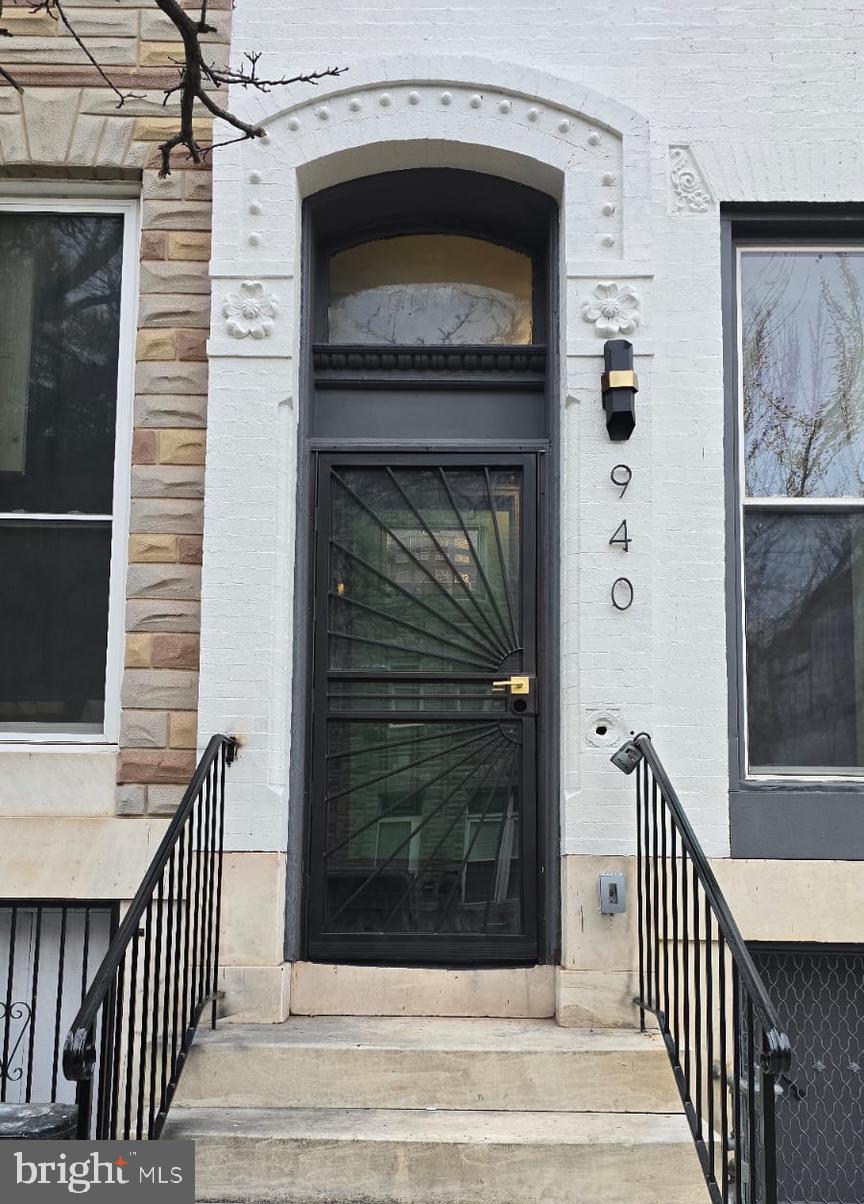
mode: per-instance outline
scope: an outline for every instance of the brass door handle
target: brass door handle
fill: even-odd
[[[531,680],[529,676],[525,675],[514,675],[507,679],[492,682],[492,688],[493,692],[501,692],[507,690],[513,695],[526,695],[530,694],[530,686]]]

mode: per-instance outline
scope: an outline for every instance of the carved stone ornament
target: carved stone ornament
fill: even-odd
[[[614,282],[600,282],[594,287],[592,299],[583,303],[582,314],[584,320],[594,324],[597,335],[606,339],[631,334],[639,327],[641,299],[631,286]]]
[[[670,178],[675,210],[679,212],[702,213],[709,211],[713,199],[691,150],[686,146],[670,146]]]
[[[272,320],[278,315],[278,302],[274,295],[265,293],[263,284],[258,281],[242,281],[239,287],[241,292],[228,294],[222,308],[228,334],[239,339],[250,337],[254,339],[263,339],[270,336],[272,329]]]

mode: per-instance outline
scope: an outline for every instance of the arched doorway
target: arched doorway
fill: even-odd
[[[529,964],[546,958],[550,943],[542,881],[552,872],[555,799],[547,788],[555,725],[549,649],[554,619],[553,493],[556,398],[547,348],[555,309],[549,270],[556,210],[549,197],[521,185],[464,171],[424,169],[372,176],[319,193],[307,202],[309,424],[307,438],[312,499],[310,732],[307,773],[306,953],[312,960],[431,965]]]

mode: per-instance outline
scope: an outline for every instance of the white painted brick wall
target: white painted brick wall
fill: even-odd
[[[338,0],[326,5],[278,0],[236,0],[233,53],[264,48],[263,75],[340,64],[351,68],[341,80],[264,98],[240,94],[236,104],[271,128],[268,143],[223,151],[215,167],[214,293],[202,656],[201,731],[236,726],[250,743],[235,772],[229,836],[233,848],[284,848],[290,717],[293,510],[297,389],[297,292],[300,194],[357,173],[428,163],[498,170],[537,184],[556,179],[563,185],[562,292],[562,543],[562,817],[565,852],[622,853],[632,849],[632,785],[609,767],[608,750],[590,746],[586,719],[601,710],[619,713],[623,729],[650,729],[710,853],[728,852],[722,354],[718,201],[864,200],[861,136],[864,7],[805,0],[789,3],[658,0],[650,5],[463,0],[459,2]],[[580,315],[583,302],[603,278],[630,282],[643,298],[643,321],[634,339],[641,384],[637,433],[626,446],[608,443],[599,402],[602,341]],[[280,315],[267,346],[228,339],[219,315],[223,298],[243,276],[263,280],[280,300]],[[669,146],[688,146],[714,199],[705,212],[677,212],[669,175]],[[609,606],[609,585],[623,571],[635,581],[636,604],[622,615]],[[612,466],[623,459],[634,468],[634,483],[622,503],[607,479]],[[625,557],[606,542],[625,514],[635,543]],[[598,192],[601,169],[616,174],[615,187]],[[506,121],[496,105],[510,93],[517,98]],[[615,196],[616,214],[601,217],[602,196]],[[601,128],[602,146],[593,150],[586,138]],[[532,103],[540,110],[534,125],[524,114]]]

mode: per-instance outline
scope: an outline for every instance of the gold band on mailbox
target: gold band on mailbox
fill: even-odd
[[[638,378],[634,370],[614,370],[602,375],[601,380],[601,387],[602,391],[618,388],[628,388],[638,391]]]

